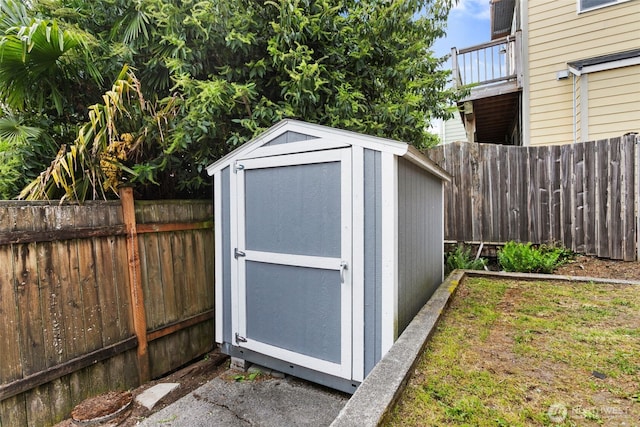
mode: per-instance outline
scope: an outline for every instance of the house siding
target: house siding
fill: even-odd
[[[640,38],[634,29],[640,16],[640,1],[636,0],[578,14],[575,1],[539,0],[528,2],[528,44],[530,141],[532,145],[544,145],[569,143],[574,141],[574,96],[573,77],[557,81],[556,72],[567,69],[567,62],[580,60],[640,48]],[[619,115],[619,121],[613,120],[610,127],[602,126],[590,130],[596,116],[585,121],[576,115],[576,128],[589,124],[589,133],[606,136],[619,135],[628,127],[629,117],[637,119],[638,115],[628,110],[630,115]],[[603,105],[599,111],[590,111],[594,103],[589,99],[589,114],[601,115],[605,110],[608,116],[616,115],[618,110]],[[633,76],[622,77],[621,71],[619,80],[629,83],[634,79],[638,81],[638,67],[629,67]],[[597,80],[595,72],[589,75],[589,96],[592,97],[591,90],[597,88],[591,82]],[[613,102],[617,105],[628,105],[627,96]],[[576,84],[576,102],[580,90]],[[576,113],[581,110],[577,102]],[[577,131],[578,138],[582,132]]]
[[[608,138],[614,135],[620,135],[630,132],[640,132],[640,83],[640,66],[633,66],[589,74],[589,98],[588,102],[589,128],[587,140],[595,140]]]

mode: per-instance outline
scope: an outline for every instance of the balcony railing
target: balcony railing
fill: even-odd
[[[493,85],[506,82],[513,82],[516,88],[522,88],[521,79],[521,32],[517,31],[515,35],[512,35],[475,46],[458,50],[453,47],[452,52],[452,68],[455,84],[459,86],[469,86],[473,89],[479,86]]]

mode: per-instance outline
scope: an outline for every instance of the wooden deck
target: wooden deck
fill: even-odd
[[[519,145],[519,134],[520,94],[522,90],[521,35],[518,31],[515,35],[499,38],[483,44],[463,49],[452,49],[452,68],[455,84],[459,87],[470,87],[470,92],[466,97],[459,101],[458,105],[462,113],[468,140],[476,142]]]

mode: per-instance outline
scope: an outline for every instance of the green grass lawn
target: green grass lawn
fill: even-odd
[[[640,424],[640,286],[579,283],[519,281],[488,278],[466,278],[459,286],[457,292],[420,360],[411,380],[387,424],[393,426],[530,426],[549,425],[572,426],[620,425],[635,426]]]

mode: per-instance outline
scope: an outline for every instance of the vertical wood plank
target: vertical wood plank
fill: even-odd
[[[480,155],[479,144],[470,144],[467,146],[469,153],[469,167],[471,191],[471,219],[472,241],[483,241],[482,228],[482,215],[483,197],[481,189],[484,177],[482,168],[479,161]]]
[[[158,237],[156,233],[147,233],[139,236],[141,275],[145,298],[144,302],[147,315],[147,329],[153,329],[161,326],[166,323],[163,294],[164,290],[170,285],[162,283],[162,277],[160,269],[160,257],[158,249]],[[164,372],[171,370],[171,358],[177,355],[170,353],[170,348],[167,348],[167,342],[171,337],[157,340],[149,344],[149,358],[151,379],[160,376]],[[165,201],[153,204],[141,203],[136,206],[136,218],[141,223],[149,223],[160,222],[157,210]]]
[[[0,401],[0,426],[20,426],[27,425],[28,422],[27,417],[26,406],[24,394],[19,395],[11,398]]]
[[[183,317],[188,317],[197,313],[197,305],[193,270],[198,268],[193,261],[193,256],[191,236],[191,231],[179,231],[174,233],[174,242],[177,246],[173,246],[174,254],[174,258],[178,255],[182,270],[179,274],[175,276],[177,286],[176,293],[182,293],[182,303],[183,301],[182,314]],[[188,204],[172,205],[170,211],[174,218],[180,218],[180,221],[189,222],[193,220],[193,214],[192,205]],[[182,348],[191,348],[188,331],[184,331],[184,333],[178,334],[173,345],[177,344]],[[175,364],[176,360],[171,362]]]
[[[138,236],[140,255],[140,266],[141,278],[145,299],[145,310],[147,314],[147,328],[153,329],[165,324],[165,314],[163,298],[163,288],[162,277],[160,269],[160,258],[158,248],[158,238],[157,233],[146,233]],[[141,223],[151,223],[158,222],[156,210],[156,205],[144,204],[137,209],[136,216]]]
[[[610,219],[609,187],[610,175],[609,165],[610,145],[608,140],[595,141],[594,148],[597,160],[595,167],[596,178],[595,183],[596,186],[595,191],[596,195],[595,199],[594,214],[595,232],[594,230],[595,242],[595,251],[598,257],[608,257],[610,252],[610,240],[608,234]]]
[[[460,143],[455,153],[457,157],[457,162],[459,174],[458,187],[458,193],[456,196],[456,208],[458,208],[456,222],[459,226],[458,241],[473,240],[472,217],[472,195],[471,177],[472,173],[469,158],[469,144],[464,144]]]
[[[23,328],[19,322],[16,289],[17,284],[14,279],[13,250],[12,245],[2,245],[0,249],[0,263],[3,267],[0,271],[0,315],[3,319],[0,323],[0,344],[3,348],[0,352],[0,383],[7,383],[22,377],[22,365],[20,353],[20,344],[19,332]],[[27,415],[24,394],[0,401],[0,423],[4,426],[18,426],[27,424]],[[0,208],[0,231],[11,231],[14,227],[18,209],[11,207]]]
[[[120,194],[122,205],[122,210],[124,222],[127,230],[127,246],[129,273],[129,281],[133,313],[134,327],[138,343],[137,353],[138,357],[138,362],[139,378],[141,382],[146,382],[150,380],[149,357],[147,347],[147,332],[146,317],[143,292],[140,275],[140,264],[139,245],[137,236],[135,210],[132,188],[128,187],[120,188]]]
[[[607,213],[608,225],[608,238],[603,242],[608,248],[608,256],[614,259],[623,259],[622,244],[622,238],[624,234],[622,227],[624,216],[622,210],[622,197],[621,190],[622,186],[621,155],[620,151],[621,147],[621,138],[612,138],[609,142],[609,160],[608,164],[609,180],[607,199],[608,205]]]
[[[78,276],[81,289],[84,323],[84,333],[86,344],[86,350],[91,351],[102,348],[103,344],[100,330],[102,323],[95,271],[95,267],[96,259],[92,239],[77,239],[76,242],[78,253]],[[96,214],[94,205],[86,205],[82,206],[74,206],[76,227],[88,227],[92,225],[91,217]]]
[[[560,169],[561,165],[560,154],[560,146],[553,146],[549,148],[549,161],[548,165],[549,175],[549,194],[550,198],[549,202],[550,216],[550,220],[549,241],[553,243],[562,243],[562,225],[561,202],[561,174]]]
[[[100,267],[97,266],[101,261],[99,238],[79,239],[79,251],[83,252],[84,261],[80,264],[83,280],[83,299],[85,306],[85,325],[87,329],[85,333],[89,350],[105,347],[103,326],[105,322],[103,317],[111,317],[108,312],[102,311],[101,287],[108,287],[99,275]],[[83,227],[93,227],[106,225],[103,213],[107,206],[98,202],[91,202],[77,208],[80,213],[81,221],[75,221]],[[97,395],[109,390],[109,373],[105,362],[99,362],[88,369],[91,380],[91,395]],[[91,308],[87,310],[87,303]]]
[[[508,162],[508,178],[506,191],[507,195],[508,211],[508,233],[504,241],[515,240],[520,240],[520,207],[518,189],[519,191],[518,182],[520,177],[520,166],[518,153],[521,151],[515,147],[511,147],[507,150]]]
[[[58,271],[58,246],[61,242],[40,242],[37,246],[38,269],[42,303],[43,328],[45,339],[45,354],[47,367],[51,367],[62,363],[68,360],[64,344],[65,338],[62,290],[62,285]],[[53,423],[60,421],[69,413],[74,403],[72,399],[68,378],[64,377],[52,381],[41,387],[43,392],[38,396],[36,408],[42,405],[48,405]],[[44,206],[39,209],[44,215],[44,228],[48,230],[55,230],[60,228],[58,222],[60,206]],[[42,395],[47,397],[42,399]]]
[[[585,253],[591,255],[597,255],[595,242],[596,228],[596,213],[597,193],[596,176],[597,172],[596,149],[596,142],[592,141],[584,143],[584,171],[585,175],[584,202],[584,207],[583,211],[584,219],[584,235]]]
[[[21,342],[23,366],[23,372],[25,376],[37,373],[47,368],[47,346],[45,342],[45,324],[43,320],[43,295],[47,291],[41,288],[40,277],[38,267],[38,243],[14,245],[14,262],[16,277],[18,281],[18,310],[20,322],[22,326]],[[51,409],[49,405],[50,396],[48,387],[42,386],[25,393],[25,400],[27,415],[27,421],[29,425],[52,425]],[[34,231],[44,228],[42,210],[34,206],[23,206],[17,220],[17,228],[21,230],[29,230]]]
[[[525,168],[526,172],[526,177],[528,184],[527,195],[528,193],[527,206],[528,219],[527,230],[527,234],[524,240],[526,242],[539,243],[538,236],[539,236],[540,214],[540,205],[539,198],[540,194],[538,188],[537,169],[538,147],[529,147]]]
[[[452,176],[451,182],[444,187],[449,189],[445,197],[445,240],[458,240],[458,234],[461,227],[457,216],[461,208],[459,200],[459,196],[460,192],[459,187],[460,174],[459,163],[455,163],[455,153],[460,144],[454,143],[443,149],[444,164],[446,165],[447,170]]]
[[[128,253],[127,246],[127,237],[121,236],[117,236],[109,240],[113,261],[112,265],[118,301],[118,315],[119,341],[136,334],[133,324],[133,311],[129,284]],[[110,221],[115,224],[124,224],[122,206],[114,206],[110,212]]]
[[[102,345],[107,346],[117,342],[124,337],[120,337],[118,321],[120,321],[119,317],[117,287],[115,281],[115,277],[113,265],[112,243],[114,236],[107,236],[92,239],[94,257],[96,288],[97,286],[97,295],[99,302],[99,310],[101,323],[100,328]],[[91,226],[102,226],[115,225],[110,214],[111,206],[104,204],[95,209],[91,218]]]
[[[498,232],[496,236],[498,242],[504,242],[508,240],[509,220],[509,215],[510,207],[508,201],[510,189],[508,187],[510,182],[509,169],[508,165],[509,161],[508,151],[510,147],[496,146],[496,156],[499,166],[499,172],[497,179],[496,187],[498,188],[498,200],[497,207],[499,214],[499,220],[497,224]]]
[[[560,160],[560,198],[561,230],[561,242],[567,248],[575,250],[575,243],[573,237],[573,200],[572,196],[573,192],[574,161],[572,145],[566,145],[561,147]]]
[[[157,235],[157,243],[159,262],[161,269],[161,275],[163,282],[162,302],[164,310],[164,317],[163,321],[165,324],[176,321],[180,318],[177,299],[179,294],[176,290],[174,283],[173,261],[171,251],[171,239],[169,233],[161,233]],[[176,220],[173,216],[173,210],[166,204],[157,204],[157,220],[164,222],[171,222]]]
[[[52,249],[52,262],[55,263],[56,281],[60,283],[59,291],[61,319],[60,324],[60,334],[63,338],[62,347],[65,361],[82,355],[86,353],[86,347],[84,337],[84,317],[82,311],[82,301],[81,290],[78,272],[79,268],[76,243],[72,240],[58,241]],[[71,404],[78,403],[87,397],[86,387],[82,386],[90,379],[86,372],[80,371],[69,375],[60,387],[68,393]],[[58,205],[54,211],[55,228],[62,229],[75,229],[75,211],[73,205]]]
[[[636,164],[636,154],[637,146],[635,141],[636,135],[631,134],[624,137],[622,143],[621,149],[622,157],[621,161],[623,177],[623,186],[624,199],[623,212],[624,210],[623,225],[624,232],[623,241],[623,259],[626,261],[632,261],[637,259],[637,238],[640,239],[640,230],[638,224],[640,220],[640,196],[638,188],[636,186],[636,177],[640,178],[640,164]],[[637,208],[639,218],[636,222],[635,214]]]
[[[539,147],[536,159],[536,175],[539,198],[538,196],[539,203],[538,210],[539,225],[537,239],[537,243],[546,243],[550,241],[550,217],[551,213],[550,204],[550,188],[548,163],[550,147],[547,146],[543,147]]]
[[[488,145],[479,145],[479,157],[478,161],[479,167],[482,171],[482,180],[480,183],[480,191],[483,196],[481,198],[480,212],[481,222],[480,221],[482,241],[496,241],[494,223],[497,218],[498,213],[495,209],[495,202],[498,189],[494,187],[495,179],[494,173],[497,166],[495,157],[493,147]]]
[[[584,143],[576,143],[574,146],[574,174],[572,178],[573,194],[573,203],[574,231],[573,239],[575,251],[581,253],[585,253],[584,223],[585,195],[585,178]]]

